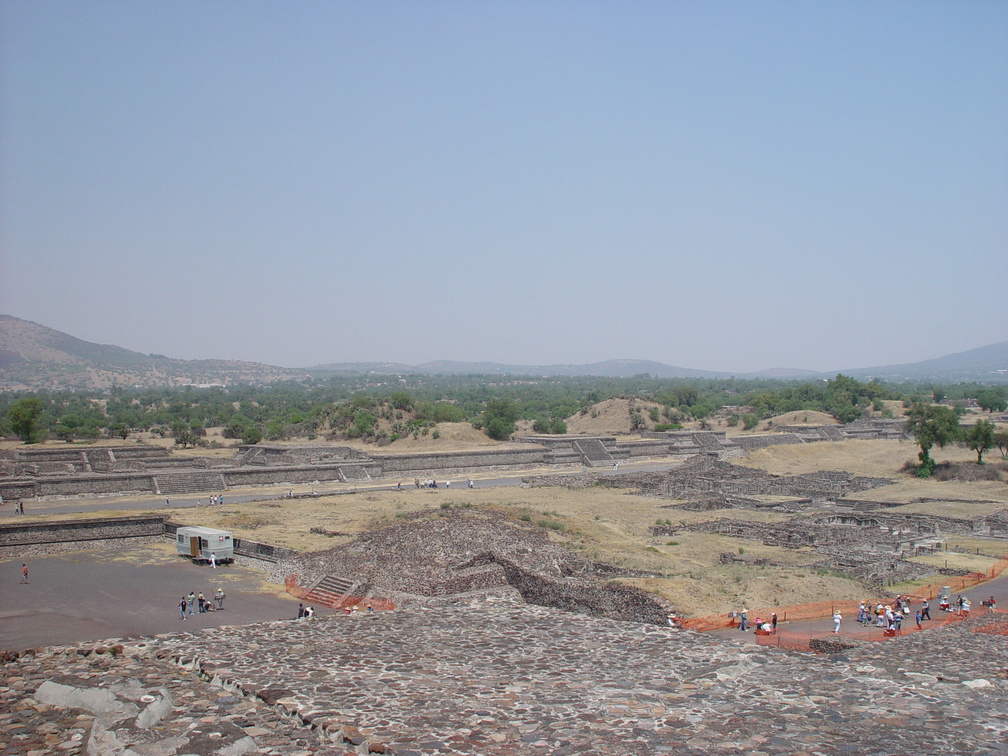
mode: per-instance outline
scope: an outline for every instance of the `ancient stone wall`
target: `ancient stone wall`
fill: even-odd
[[[136,515],[110,518],[40,522],[17,522],[0,525],[0,546],[5,547],[71,541],[81,541],[116,538],[132,538],[146,536],[163,536],[165,529],[165,517],[160,515]]]
[[[732,440],[738,446],[747,451],[763,448],[776,445],[803,443],[802,439],[792,433],[778,433],[770,435],[744,436],[735,436]]]
[[[422,474],[428,472],[462,472],[484,468],[531,466],[546,464],[546,450],[542,448],[531,448],[474,452],[439,453],[429,454],[407,454],[377,457],[384,475],[405,474]]]
[[[148,474],[114,474],[108,475],[92,474],[87,476],[75,476],[71,478],[40,478],[35,485],[36,494],[40,496],[71,496],[85,494],[112,494],[130,492],[155,492],[153,477]]]
[[[223,469],[220,473],[228,487],[240,487],[266,485],[291,484],[301,484],[325,481],[342,481],[343,477],[338,466],[308,465],[286,467],[244,468]],[[380,472],[376,466],[372,466],[375,472]]]

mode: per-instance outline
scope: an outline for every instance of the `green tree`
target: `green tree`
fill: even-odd
[[[13,429],[25,443],[36,443],[38,439],[38,420],[42,413],[42,404],[40,399],[36,397],[27,397],[18,400],[12,404],[8,412]]]
[[[912,405],[908,413],[907,431],[914,436],[921,450],[918,456],[921,463],[917,470],[918,477],[931,477],[935,464],[929,453],[931,448],[936,445],[941,448],[957,440],[959,434],[958,417],[954,409],[943,405],[933,405],[917,402]]]
[[[393,393],[390,398],[390,402],[394,408],[406,411],[413,409],[414,403],[413,397],[407,392],[398,391]]]
[[[982,457],[984,453],[995,445],[995,427],[989,420],[979,420],[976,424],[966,430],[963,434],[963,442],[966,447],[974,451],[978,454],[977,464],[983,464]]]
[[[508,440],[515,431],[515,424],[519,416],[519,411],[514,402],[505,398],[494,398],[489,400],[482,414],[482,424],[488,436],[496,440]]]
[[[373,414],[369,412],[357,411],[354,416],[352,429],[354,437],[368,436],[372,433],[377,423],[377,417]]]
[[[197,444],[198,440],[197,436],[190,430],[186,428],[174,434],[174,440],[176,444],[185,448],[191,445],[194,446]]]
[[[1002,458],[1008,458],[1008,431],[999,431],[994,434],[994,444],[1002,454]]]
[[[990,413],[997,412],[1003,412],[1006,408],[1006,399],[993,389],[988,389],[979,393],[976,398],[977,404],[980,408]]]
[[[111,435],[120,437],[124,440],[128,437],[130,432],[128,427],[123,423],[114,423],[108,427],[108,431]]]

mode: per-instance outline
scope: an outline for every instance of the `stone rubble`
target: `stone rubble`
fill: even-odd
[[[7,659],[0,667],[0,738],[6,754],[179,754],[490,754],[827,754],[1008,754],[1008,637],[972,631],[978,626],[997,624],[1003,615],[985,616],[887,642],[867,643],[827,656],[770,649],[666,627],[595,618],[522,603],[514,590],[442,599],[392,612],[352,614],[163,635],[140,642],[52,648]]]

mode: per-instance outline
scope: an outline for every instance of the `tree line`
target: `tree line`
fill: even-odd
[[[437,432],[437,423],[466,421],[495,439],[509,439],[519,420],[531,420],[535,433],[566,433],[566,420],[609,398],[632,398],[655,405],[648,410],[655,428],[675,428],[688,421],[702,421],[726,407],[739,408],[727,417],[728,424],[753,428],[760,420],[793,411],[824,411],[841,422],[851,422],[872,410],[891,416],[885,400],[901,400],[906,407],[929,406],[942,399],[974,400],[986,411],[1004,410],[1008,388],[975,384],[937,385],[894,385],[873,381],[862,382],[842,374],[824,381],[713,379],[659,379],[644,375],[626,378],[588,377],[455,376],[347,374],[324,379],[253,386],[113,389],[109,391],[63,391],[0,394],[0,435],[30,442],[53,437],[69,441],[154,431],[184,446],[199,444],[210,427],[222,427],[224,436],[248,443],[292,437],[363,438],[380,442]],[[644,427],[643,410],[637,409],[636,426]],[[939,432],[928,449],[946,436]],[[958,417],[956,407],[946,408]]]

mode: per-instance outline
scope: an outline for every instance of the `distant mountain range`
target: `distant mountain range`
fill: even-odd
[[[548,376],[586,376],[627,377],[647,375],[659,378],[743,378],[814,379],[833,376],[838,372],[862,379],[875,378],[888,381],[974,381],[988,383],[1008,383],[1008,341],[917,363],[840,370],[827,373],[795,369],[772,369],[755,373],[739,374],[684,368],[646,360],[611,360],[589,364],[521,365],[484,362],[435,361],[417,365],[384,362],[330,363],[302,369],[285,368],[252,362],[223,360],[180,360],[153,354],[144,354],[109,345],[88,342],[38,324],[7,315],[0,315],[0,388],[11,390],[44,389],[107,389],[111,387],[255,384],[264,384],[344,373]]]
[[[0,383],[6,389],[106,389],[114,387],[151,386],[222,385],[241,383],[260,384],[308,377],[306,371],[275,367],[252,362],[221,360],[180,360],[153,354],[147,355],[110,345],[95,344],[26,320],[0,314]]]

